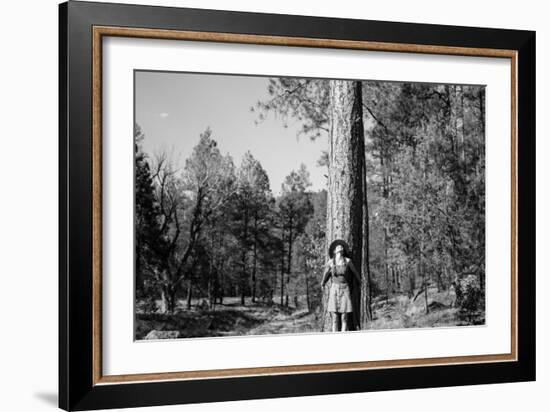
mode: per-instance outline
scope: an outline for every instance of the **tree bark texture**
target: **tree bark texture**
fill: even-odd
[[[363,274],[363,206],[364,134],[362,115],[362,106],[361,83],[353,81],[339,81],[332,81],[330,85],[329,126],[329,160],[327,210],[327,248],[334,239],[342,239],[348,243],[353,263],[359,273]],[[354,313],[349,320],[350,329],[355,330],[359,329],[360,323],[359,317],[361,306],[361,287],[355,281],[352,287],[352,301]],[[324,320],[324,330],[330,330],[329,324],[330,318],[327,313]],[[323,301],[325,305],[327,300],[325,295]],[[326,296],[329,290],[324,290]]]

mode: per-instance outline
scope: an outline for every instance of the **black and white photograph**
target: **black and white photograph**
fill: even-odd
[[[485,324],[485,85],[437,84],[364,80],[274,77],[135,70],[134,75],[134,123],[135,340],[144,340],[422,328],[475,326]]]

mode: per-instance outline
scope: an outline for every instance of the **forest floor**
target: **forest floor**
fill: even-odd
[[[224,298],[224,304],[217,304],[213,309],[201,309],[199,302],[194,303],[191,310],[184,310],[182,301],[175,314],[145,313],[139,311],[136,315],[136,339],[158,339],[231,336],[301,333],[314,333],[320,331],[319,322],[320,311],[309,312],[304,308],[285,307],[278,304],[252,303],[247,300],[246,305],[241,305],[240,298]],[[426,303],[423,294],[414,299],[409,298],[406,294],[399,293],[387,297],[379,295],[372,304],[374,318],[367,329],[390,329],[450,327],[485,324],[484,311],[465,314],[453,306],[454,294],[446,292],[438,292],[435,288],[429,290],[428,313],[426,313]]]
[[[136,313],[136,339],[152,339],[175,338],[231,336],[298,333],[303,332],[318,332],[316,314],[303,309],[296,309],[282,306],[277,304],[249,303],[241,306],[239,298],[225,298],[223,305],[217,304],[214,308],[206,310],[195,307],[190,310],[178,310],[175,314],[141,313]]]
[[[426,312],[426,302],[423,293],[415,299],[410,298],[405,294],[399,293],[387,297],[383,296],[377,297],[372,304],[374,320],[369,324],[369,329],[393,329],[416,328],[447,327],[481,325],[485,323],[485,311],[477,311],[473,313],[464,313],[454,306],[455,295],[446,291],[441,293],[434,287],[428,290],[428,312]]]

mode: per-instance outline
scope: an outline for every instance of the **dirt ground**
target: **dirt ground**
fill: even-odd
[[[285,307],[275,304],[270,305],[258,303],[242,305],[237,300],[225,299],[226,303],[218,305],[209,310],[202,310],[195,307],[190,310],[178,310],[175,314],[141,313],[136,314],[136,340],[146,339],[151,331],[178,331],[177,336],[160,333],[150,335],[149,339],[175,338],[254,335],[311,332],[318,331],[315,313],[308,313],[305,309],[299,310]]]
[[[136,339],[164,339],[275,334],[308,333],[320,332],[320,323],[321,311],[308,312],[305,308],[284,307],[277,304],[247,303],[241,306],[239,298],[225,298],[223,305],[218,304],[212,309],[201,309],[200,301],[195,303],[191,310],[184,309],[182,301],[175,314],[146,313],[140,310],[136,315]],[[419,296],[415,301],[404,294],[396,294],[387,298],[378,296],[372,304],[374,318],[367,329],[395,329],[445,327],[472,325],[481,325],[485,323],[485,316],[483,311],[465,315],[452,305],[454,297],[447,293],[441,293],[430,289],[427,314],[425,300]]]

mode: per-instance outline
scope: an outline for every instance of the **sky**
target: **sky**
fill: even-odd
[[[162,150],[167,151],[181,167],[199,140],[199,136],[208,126],[212,131],[212,138],[218,142],[218,146],[223,154],[230,153],[237,168],[245,152],[250,151],[267,172],[273,194],[279,194],[284,178],[293,170],[297,170],[303,162],[309,171],[313,190],[320,190],[326,186],[326,167],[316,166],[322,152],[327,149],[327,135],[322,136],[313,142],[306,136],[297,137],[297,132],[301,127],[301,123],[293,119],[288,119],[288,128],[284,127],[284,121],[271,112],[264,121],[256,124],[258,113],[252,113],[250,109],[259,100],[266,101],[269,97],[267,90],[268,78],[247,76],[137,71],[135,75],[135,120],[144,133],[143,150],[150,155]]]

